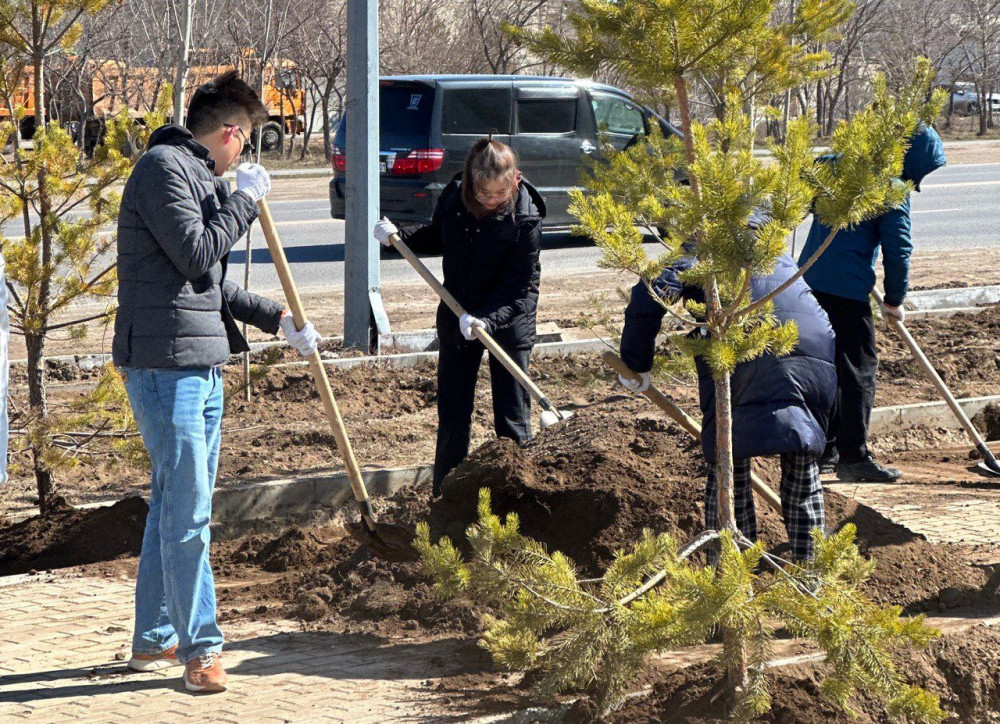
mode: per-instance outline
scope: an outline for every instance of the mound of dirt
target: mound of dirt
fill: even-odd
[[[908,613],[937,612],[968,606],[1000,606],[1000,570],[975,564],[972,549],[961,545],[935,544],[897,524],[872,509],[833,493],[825,495],[828,527],[835,529],[852,522],[858,529],[858,544],[860,551],[878,562],[865,590],[878,603],[901,605]]]
[[[0,575],[6,575],[74,566],[139,555],[148,507],[142,497],[129,497],[109,507],[80,510],[69,505],[63,499],[58,497],[53,500],[51,511],[43,516],[36,516],[0,529]]]
[[[705,469],[700,446],[685,430],[650,411],[641,402],[617,399],[593,405],[565,423],[550,429],[522,448],[504,439],[483,446],[452,472],[442,484],[442,497],[431,505],[431,530],[461,543],[466,526],[475,520],[479,489],[489,488],[495,513],[502,514],[513,512],[519,516],[522,532],[569,556],[588,575],[598,575],[612,559],[615,551],[639,541],[643,528],[672,534],[682,542],[703,530],[703,497]],[[762,538],[777,543],[783,536],[778,518],[769,511],[760,510]]]
[[[983,435],[987,441],[995,441],[1000,440],[1000,406],[996,403],[990,403],[972,418],[972,421],[975,426]]]
[[[927,651],[915,653],[908,661],[904,673],[911,682],[924,687],[941,697],[942,707],[954,716],[948,720],[957,724],[980,724],[996,721],[1000,695],[1000,630],[980,626],[938,640]],[[585,724],[599,721],[608,724],[720,724],[729,720],[724,712],[723,677],[715,666],[706,663],[674,671],[655,683],[649,695],[629,702],[621,709],[601,720],[597,717],[592,703],[583,701],[572,709],[563,724]],[[802,664],[773,669],[770,674],[773,705],[769,714],[753,721],[763,724],[841,724],[846,721],[862,724],[890,724],[898,721],[880,704],[862,695],[852,702],[859,715],[853,719],[821,699],[819,685],[823,678],[821,664]]]
[[[475,520],[479,488],[489,488],[497,514],[518,513],[522,532],[571,557],[586,576],[599,576],[616,551],[637,541],[643,528],[672,534],[679,541],[686,541],[703,529],[704,468],[699,446],[682,430],[651,411],[640,401],[614,396],[582,410],[568,422],[550,429],[522,448],[505,439],[488,443],[475,452],[444,481],[442,497],[430,503],[429,486],[407,489],[377,502],[378,520],[413,528],[419,520],[429,520],[434,538],[446,534],[461,546],[466,527]],[[249,539],[217,557],[223,575],[253,577],[245,567],[281,574],[244,591],[227,591],[219,601],[238,609],[256,600],[274,601],[275,610],[309,621],[347,621],[365,631],[389,635],[420,629],[437,632],[478,630],[479,620],[462,603],[437,601],[419,565],[384,562],[334,526],[325,531],[294,529],[282,535]],[[899,604],[911,612],[945,610],[965,606],[998,604],[1000,572],[974,565],[970,548],[933,544],[870,509],[830,492],[827,497],[827,526],[833,530],[850,521],[858,527],[860,548],[880,562],[867,590],[878,602]],[[779,516],[758,503],[759,535],[768,546],[780,546],[787,539]],[[777,461],[767,460],[758,470],[777,489]],[[341,515],[355,516],[351,508]]]
[[[418,563],[394,563],[382,559],[343,532],[342,520],[355,517],[354,507],[340,514],[339,520],[317,530],[292,528],[278,535],[252,535],[218,544],[213,558],[217,577],[245,584],[219,587],[217,594],[224,620],[248,611],[254,616],[291,616],[319,628],[341,628],[348,621],[347,630],[389,637],[404,636],[413,631],[474,634],[480,630],[479,617],[462,602],[442,601],[434,595],[429,580]],[[431,485],[427,484],[403,490],[388,498],[373,501],[378,519],[412,528],[427,516]],[[262,576],[257,570],[279,574],[275,576]]]

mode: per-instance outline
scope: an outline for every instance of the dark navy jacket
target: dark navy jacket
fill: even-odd
[[[782,321],[795,321],[799,331],[799,344],[789,356],[766,355],[738,365],[731,378],[733,417],[734,460],[785,453],[804,452],[819,456],[825,448],[827,423],[838,383],[834,363],[834,335],[826,314],[818,304],[808,286],[801,279],[775,298],[775,314]],[[625,314],[625,323],[621,343],[621,356],[629,367],[638,372],[650,371],[657,338],[665,311],[641,282],[633,288]],[[715,402],[714,383],[709,366],[699,358],[697,362],[703,426],[702,443],[706,460],[715,461]],[[677,273],[690,267],[694,259],[687,258],[664,271],[654,284],[655,292],[665,299],[683,298],[703,302],[704,294],[700,287],[683,286]],[[752,279],[752,299],[759,299],[775,289],[796,272],[797,267],[789,255],[782,255],[771,275]]]
[[[875,283],[875,265],[881,248],[883,254],[885,302],[893,307],[902,304],[908,289],[909,260],[912,253],[910,203],[908,197],[902,205],[878,217],[840,231],[831,244],[804,276],[813,290],[860,301],[867,301]],[[904,158],[902,180],[913,182],[917,192],[923,177],[946,164],[944,148],[939,135],[931,127],[922,127],[913,137]],[[816,251],[830,233],[829,228],[814,220],[799,260],[800,266]]]

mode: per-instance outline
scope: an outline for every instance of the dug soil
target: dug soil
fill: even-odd
[[[420,520],[430,521],[433,537],[447,535],[461,543],[466,526],[475,520],[479,489],[489,488],[496,513],[517,512],[524,533],[571,557],[586,576],[598,575],[618,550],[638,540],[644,528],[673,535],[679,542],[687,541],[702,530],[704,466],[699,447],[690,436],[641,400],[618,396],[582,408],[571,420],[549,429],[521,448],[506,440],[490,442],[477,450],[445,480],[442,497],[432,503],[425,485],[376,500],[378,519],[411,528]],[[255,533],[216,543],[213,562],[220,579],[219,605],[224,616],[294,616],[319,627],[348,625],[386,635],[416,631],[475,631],[478,621],[459,603],[437,602],[417,564],[386,563],[344,533],[342,521],[355,515],[350,507],[321,528],[294,527],[278,534]],[[868,588],[876,601],[899,604],[911,612],[997,605],[998,572],[975,563],[983,557],[967,546],[933,544],[868,508],[833,493],[827,493],[827,527],[835,529],[850,521],[858,528],[861,549],[880,562]],[[0,558],[7,573],[135,555],[141,540],[145,504],[133,498],[113,508],[84,511],[63,510],[0,530]],[[758,502],[759,535],[769,546],[780,546],[786,538],[779,516]],[[769,460],[759,471],[777,489],[777,469]]]
[[[139,555],[148,506],[141,497],[130,497],[111,506],[92,509],[78,509],[69,505],[61,498],[50,499],[50,511],[44,516],[37,516],[0,529],[0,576],[35,571],[76,566]]]
[[[523,532],[570,556],[585,575],[599,575],[616,550],[636,542],[645,527],[687,541],[702,530],[704,469],[699,449],[686,433],[638,400],[620,397],[594,404],[520,448],[507,441],[494,441],[477,450],[444,481],[442,497],[431,503],[427,485],[376,500],[378,519],[412,528],[420,520],[430,521],[433,537],[447,535],[461,543],[466,526],[473,521],[480,488],[489,488],[496,513],[517,512]],[[478,617],[461,602],[439,602],[417,564],[386,562],[345,534],[341,522],[348,511],[320,529],[293,528],[278,534],[255,534],[216,544],[214,564],[221,581],[219,604],[224,617],[296,617],[310,627],[405,636],[478,631]],[[857,526],[861,550],[880,562],[866,589],[877,602],[898,604],[910,612],[937,612],[961,608],[1000,609],[1000,575],[993,567],[979,565],[983,553],[969,546],[932,544],[872,510],[836,494],[827,493],[827,526],[833,530],[849,522]],[[779,516],[758,501],[759,535],[769,546],[781,546],[786,537]],[[776,488],[776,467],[769,460],[759,471]]]
[[[523,532],[572,557],[585,575],[597,575],[617,550],[634,542],[646,527],[686,541],[702,530],[704,469],[699,448],[688,435],[640,400],[617,395],[579,409],[572,419],[546,431],[521,449],[507,441],[493,441],[479,448],[445,480],[442,497],[431,503],[428,485],[418,486],[375,501],[377,519],[412,528],[418,521],[429,521],[435,534],[458,538],[473,519],[479,488],[490,488],[495,513],[517,512]],[[366,634],[391,639],[469,638],[482,631],[480,615],[463,602],[438,600],[418,563],[388,563],[344,533],[343,522],[356,516],[350,507],[323,525],[254,532],[213,542],[213,564],[221,622],[295,619],[303,629]],[[901,605],[908,613],[971,610],[978,614],[1000,610],[1000,574],[995,568],[976,564],[978,552],[967,546],[932,544],[872,510],[836,494],[827,493],[827,525],[832,529],[851,522],[859,529],[859,546],[879,564],[866,589],[876,601]],[[62,511],[0,531],[0,559],[8,572],[80,563],[81,539],[109,559],[137,553],[145,511],[140,502],[123,501],[119,510]],[[1000,657],[993,631],[978,638],[949,638],[912,663],[912,678],[947,696],[952,708],[978,712],[996,704],[997,666],[980,675],[967,665]],[[652,695],[615,714],[611,722],[721,722],[713,697],[715,673],[694,666],[657,682]],[[776,706],[770,722],[841,722],[843,715],[814,702],[820,672],[804,666],[775,670]],[[786,538],[778,516],[758,502],[760,537],[770,546],[780,546]],[[864,722],[888,722],[875,704],[860,702]],[[766,461],[759,471],[775,487],[775,463]],[[462,685],[466,690],[494,686],[471,678]],[[40,542],[18,554],[22,538]],[[988,722],[972,713],[963,722]]]
[[[924,687],[941,698],[942,707],[953,716],[947,720],[956,724],[988,724],[1000,721],[1000,630],[978,625],[961,633],[946,636],[932,644],[927,650],[912,655],[903,672],[911,683]],[[606,718],[598,718],[590,702],[579,702],[567,716],[563,724],[587,724],[594,721],[609,724],[721,724],[728,721],[724,709],[725,698],[718,669],[708,663],[674,671],[655,683],[648,695],[631,701]],[[823,701],[820,688],[821,670],[817,664],[798,664],[772,669],[769,675],[773,704],[770,713],[754,721],[763,724],[842,724],[849,721],[855,724],[894,724],[901,720],[889,714],[883,704],[861,695],[852,704],[858,715],[851,719],[841,710]]]
[[[219,466],[219,486],[242,484],[255,480],[342,469],[313,381],[306,367],[268,368],[254,386],[254,400],[245,403],[237,387],[242,375],[236,367],[227,369],[228,396]],[[436,369],[433,362],[402,370],[368,365],[347,370],[331,369],[330,377],[359,461],[366,467],[389,467],[427,463],[432,460],[437,423]],[[959,397],[1000,394],[1000,350],[996,342],[1000,329],[1000,313],[995,308],[978,315],[960,315],[950,319],[915,320],[910,326],[932,361]],[[119,460],[102,437],[91,442],[74,467],[55,471],[57,491],[73,504],[116,499],[147,492],[148,470]],[[622,393],[614,377],[595,354],[570,357],[542,357],[532,362],[533,377],[560,407],[588,406]],[[879,340],[882,358],[876,404],[882,406],[940,399],[893,332],[879,323]],[[18,451],[19,438],[14,438],[10,483],[1,494],[11,511],[27,512],[35,502],[34,483],[27,454]],[[488,374],[485,367],[478,387],[472,433],[473,448],[493,439]],[[694,384],[663,379],[661,387],[690,413],[697,414],[697,394]],[[54,404],[79,399],[88,380],[74,378],[51,386]],[[15,385],[11,392],[18,409],[25,410],[23,391]],[[983,428],[996,430],[996,420],[983,418]],[[75,369],[63,366],[70,377]],[[15,413],[12,428],[20,424]]]

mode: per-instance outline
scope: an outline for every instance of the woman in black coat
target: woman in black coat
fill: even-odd
[[[438,308],[436,324],[440,341],[438,376],[438,408],[439,426],[434,466],[433,495],[440,495],[442,479],[468,455],[476,384],[484,347],[474,336],[474,326],[488,332],[525,372],[534,343],[540,276],[539,248],[545,204],[537,190],[519,175],[515,153],[506,145],[485,137],[472,146],[463,171],[443,190],[429,225],[399,230],[386,218],[376,224],[373,235],[385,246],[390,246],[389,237],[396,232],[417,253],[443,253],[444,286],[468,312],[458,319],[443,302]],[[530,396],[494,357],[490,358],[495,434],[523,443],[531,438]]]

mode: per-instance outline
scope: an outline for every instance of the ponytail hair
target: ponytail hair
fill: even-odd
[[[507,181],[511,186],[511,204],[516,197],[521,175],[518,171],[516,154],[508,145],[492,139],[492,135],[479,140],[474,144],[467,157],[461,186],[463,202],[468,210],[479,219],[494,212],[483,207],[476,197],[476,189],[485,182]]]

